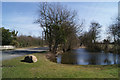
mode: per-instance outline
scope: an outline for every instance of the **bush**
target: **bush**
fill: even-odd
[[[15,40],[12,40],[11,45],[18,47],[19,47],[19,42]]]

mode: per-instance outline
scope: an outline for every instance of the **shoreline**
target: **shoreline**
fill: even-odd
[[[61,78],[65,78],[63,77],[70,78],[106,78],[108,77],[113,78],[117,78],[118,72],[117,67],[116,69],[117,65],[75,65],[59,64],[55,63],[48,60],[45,56],[45,54],[40,54],[34,53],[36,54],[32,54],[35,55],[37,57],[38,61],[35,63],[28,63],[20,62],[24,57],[24,56],[16,58],[9,60],[7,60],[3,61],[2,73],[3,78],[32,78],[36,77],[41,78],[59,78],[57,77]],[[34,75],[35,74],[37,75]],[[86,74],[88,75],[85,75]],[[111,75],[112,74],[114,75]]]
[[[33,48],[40,48],[41,47],[31,47],[27,48],[29,47],[26,48],[21,48],[17,49],[19,48],[12,50],[10,50],[2,51],[0,55],[2,55],[0,61],[9,60],[14,59],[12,58],[20,57],[26,55],[37,53],[41,53],[45,51],[48,51],[46,50],[42,49],[44,50],[41,49],[39,50]],[[32,48],[34,49],[28,49],[31,48]]]

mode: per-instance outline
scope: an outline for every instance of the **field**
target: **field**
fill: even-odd
[[[63,64],[59,64],[52,62],[47,59],[46,58],[45,53],[34,53],[36,54],[32,54],[35,55],[37,57],[38,61],[39,62],[33,63],[28,63],[22,62],[20,61],[24,59],[24,56],[16,58],[10,60],[6,60],[2,62],[2,77],[5,78],[118,78],[118,69],[117,65],[105,65],[107,66],[103,65],[71,65]]]

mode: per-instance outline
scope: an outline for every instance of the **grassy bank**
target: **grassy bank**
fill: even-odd
[[[100,65],[73,65],[59,64],[52,62],[46,59],[45,54],[43,53],[35,53],[37,54],[33,54],[38,58],[38,62],[34,63],[29,63],[21,62],[19,61],[24,59],[24,57],[25,56],[16,58],[9,60],[7,60],[3,61],[2,72],[2,77],[5,78],[117,78],[118,76],[118,70],[117,65],[110,65],[106,66]]]

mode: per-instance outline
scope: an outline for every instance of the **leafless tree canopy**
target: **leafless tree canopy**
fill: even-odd
[[[71,40],[71,37],[76,36],[73,38],[76,38],[77,26],[75,21],[76,19],[76,11],[69,10],[69,9],[62,5],[57,3],[40,3],[39,10],[39,17],[37,21],[35,22],[40,24],[40,27],[42,27],[44,31],[45,35],[45,38],[49,44],[50,51],[52,50],[52,46],[53,44],[53,49],[54,53],[55,53],[58,46],[60,44],[65,47],[66,45],[67,44],[68,44],[70,38]]]

